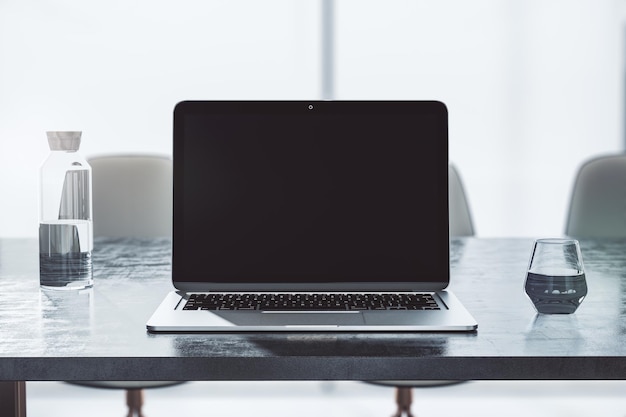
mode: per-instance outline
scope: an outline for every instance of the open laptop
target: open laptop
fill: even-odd
[[[446,105],[431,101],[184,101],[174,109],[174,189],[172,263],[173,289],[147,322],[148,331],[471,331],[477,328],[476,321],[449,289],[448,174],[448,125]]]

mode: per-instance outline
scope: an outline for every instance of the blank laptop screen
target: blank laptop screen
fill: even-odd
[[[174,121],[174,200],[173,281],[229,283],[275,283],[288,288],[290,283],[336,284],[340,287],[363,283],[419,283],[448,280],[448,198],[447,113],[444,105],[437,102],[182,102],[176,107]]]

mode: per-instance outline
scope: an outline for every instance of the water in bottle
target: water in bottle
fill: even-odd
[[[93,283],[92,266],[93,232],[91,198],[91,169],[88,163],[78,152],[80,146],[81,132],[46,132],[51,153],[42,166],[40,172],[40,210],[39,241],[40,283],[43,289],[82,289],[91,287]]]

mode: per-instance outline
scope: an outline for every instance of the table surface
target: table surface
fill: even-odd
[[[626,241],[581,240],[589,290],[588,295],[576,313],[571,315],[537,315],[523,290],[526,269],[532,245],[532,239],[493,239],[464,238],[451,240],[451,289],[477,319],[479,326],[477,332],[383,333],[249,333],[153,334],[146,332],[146,321],[168,291],[172,290],[169,240],[108,239],[96,240],[93,258],[95,284],[93,289],[82,292],[51,292],[39,290],[37,241],[33,239],[0,239],[0,380],[289,380],[534,379],[626,379]]]

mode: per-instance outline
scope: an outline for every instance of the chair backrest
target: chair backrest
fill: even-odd
[[[618,154],[593,158],[582,165],[578,172],[573,188],[565,231],[565,234],[574,237],[607,237],[619,238],[626,237],[626,154]]]
[[[460,236],[472,236],[475,234],[469,205],[460,176],[454,165],[450,164],[449,167],[449,225],[451,237]]]
[[[94,236],[119,237],[171,237],[172,221],[172,192],[173,178],[171,158],[153,155],[133,154],[125,155],[98,156],[87,159],[92,169]]]

